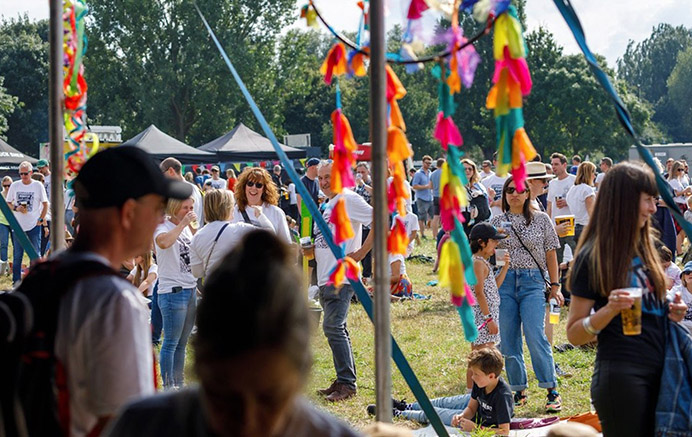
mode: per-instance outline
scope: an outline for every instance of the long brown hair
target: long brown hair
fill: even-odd
[[[576,261],[582,250],[589,251],[581,262],[589,262],[590,286],[606,298],[612,290],[627,286],[633,257],[639,256],[647,268],[657,296],[662,299],[666,292],[665,278],[654,242],[654,230],[649,222],[640,228],[639,223],[640,200],[642,192],[655,197],[658,193],[653,173],[637,165],[629,163],[621,163],[611,168],[602,181],[589,223],[583,232],[574,255]],[[567,281],[570,287],[574,287],[574,278],[571,274]]]
[[[153,261],[152,252],[153,251],[149,250],[140,256],[142,257],[143,261],[141,264],[137,263],[134,277],[132,281],[135,287],[139,287],[144,280],[148,277],[149,271]]]
[[[465,164],[470,166],[473,170],[473,172],[470,178],[468,178],[468,186],[470,187],[474,185],[476,183],[480,181],[480,176],[476,165],[471,159],[465,158],[463,159],[462,160],[462,164]]]
[[[671,170],[668,176],[668,180],[678,179],[678,169],[683,169],[684,171],[684,163],[680,161],[675,161],[672,166]]]
[[[240,211],[244,211],[248,205],[247,197],[245,191],[246,186],[248,181],[263,183],[263,188],[262,201],[277,206],[279,195],[276,187],[269,173],[264,169],[260,167],[246,167],[238,178],[235,187],[235,191],[236,203]]]
[[[594,177],[596,169],[596,165],[588,161],[584,161],[579,165],[574,185],[586,184],[592,187],[594,184]]]
[[[529,189],[528,184],[525,179],[523,184],[524,190],[527,194],[527,198],[523,205],[522,213],[526,221],[526,226],[530,225],[533,218],[533,211],[531,207],[531,198]],[[502,197],[501,196],[502,204],[502,208],[503,212],[507,212],[511,209],[507,200],[507,189],[510,183],[513,182],[513,176],[509,176],[505,182],[503,186]]]

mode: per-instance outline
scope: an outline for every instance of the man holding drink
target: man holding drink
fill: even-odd
[[[569,220],[562,216],[570,216],[571,214],[565,198],[570,189],[574,184],[576,176],[568,173],[567,168],[567,158],[558,152],[551,155],[551,165],[556,178],[550,181],[548,190],[547,201],[547,213],[555,223],[555,227],[559,238],[560,246],[557,250],[558,263],[562,263],[564,248],[568,244],[574,253],[577,243],[574,238],[574,218],[572,215],[571,226]],[[560,224],[556,223],[557,217],[560,217]]]

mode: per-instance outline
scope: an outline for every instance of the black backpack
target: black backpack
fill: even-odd
[[[0,292],[0,436],[59,436],[68,434],[69,417],[61,417],[61,413],[67,412],[69,399],[58,395],[67,392],[64,377],[57,362],[54,349],[60,300],[73,284],[87,277],[109,275],[118,276],[117,272],[110,267],[98,261],[73,261],[50,260],[34,265],[16,290],[9,292]]]

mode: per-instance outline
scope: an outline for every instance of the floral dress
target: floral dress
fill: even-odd
[[[491,315],[493,320],[499,327],[499,314],[500,298],[497,285],[492,267],[488,260],[480,256],[474,255],[472,259],[482,261],[487,268],[489,272],[483,283],[483,292]],[[473,308],[475,319],[475,323],[479,331],[479,337],[472,343],[475,345],[490,343],[494,343],[497,345],[500,341],[500,333],[493,335],[489,333],[485,318],[477,301]]]

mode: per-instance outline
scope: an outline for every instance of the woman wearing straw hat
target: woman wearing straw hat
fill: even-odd
[[[530,192],[531,201],[531,205],[535,210],[545,212],[545,206],[543,202],[539,198],[547,193],[547,186],[549,181],[556,176],[547,173],[545,164],[538,162],[530,162],[526,164],[527,175],[527,179]]]

